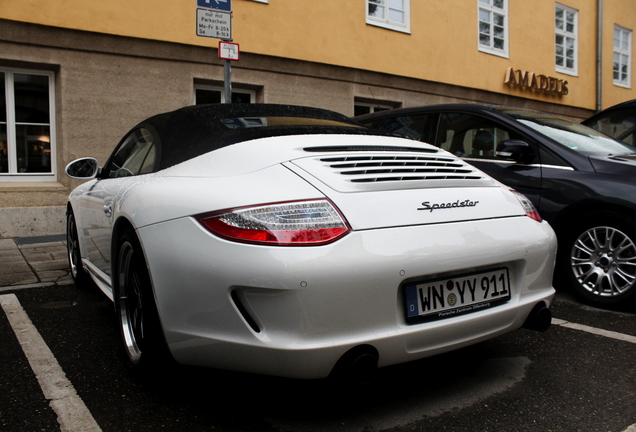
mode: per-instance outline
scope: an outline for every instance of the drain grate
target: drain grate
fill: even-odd
[[[39,236],[31,237],[27,237],[15,238],[14,241],[18,246],[32,244],[48,243],[60,241],[66,241],[66,234],[57,234],[55,235]]]

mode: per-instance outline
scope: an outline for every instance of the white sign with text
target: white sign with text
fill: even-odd
[[[228,12],[222,12],[209,9],[203,9],[197,8],[197,36],[207,37],[228,40],[232,40],[231,22],[232,14]]]

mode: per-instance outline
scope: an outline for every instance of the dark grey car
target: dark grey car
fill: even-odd
[[[526,195],[555,230],[559,238],[559,250],[556,277],[557,285],[569,285],[584,300],[599,306],[623,306],[636,302],[636,147],[613,139],[582,125],[538,111],[474,104],[449,104],[383,111],[354,118],[366,126],[391,132],[436,145],[459,156],[500,181]]]

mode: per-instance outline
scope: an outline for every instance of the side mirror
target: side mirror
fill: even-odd
[[[528,161],[532,158],[532,150],[529,144],[524,141],[519,140],[509,139],[510,140],[505,140],[499,143],[496,150],[496,156],[500,158],[520,163]]]
[[[72,162],[67,165],[65,171],[68,176],[75,179],[85,180],[95,178],[100,170],[98,162],[95,158],[82,158],[76,160]]]

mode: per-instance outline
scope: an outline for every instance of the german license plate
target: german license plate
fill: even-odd
[[[406,312],[407,322],[412,323],[430,321],[458,316],[492,307],[510,301],[511,291],[508,268],[499,268],[491,270],[447,278],[431,280],[405,286]]]

